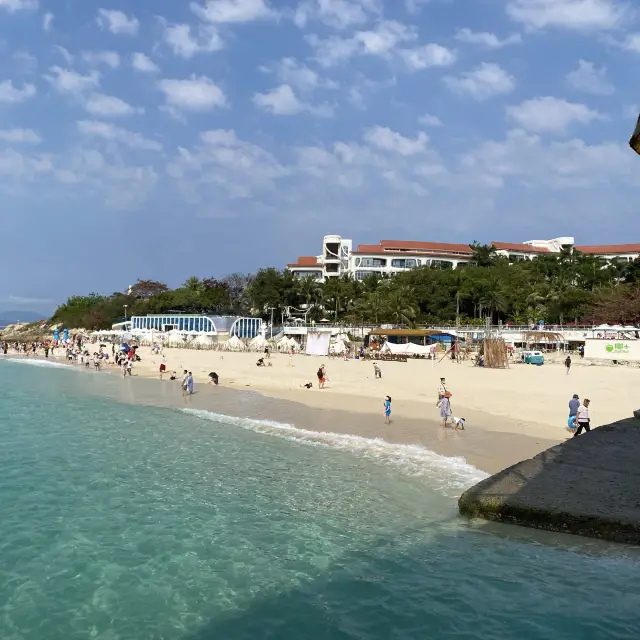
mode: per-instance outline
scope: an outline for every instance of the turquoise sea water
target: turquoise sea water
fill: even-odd
[[[456,515],[456,496],[483,474],[426,452],[307,435],[273,425],[239,421],[215,415],[124,404],[85,393],[93,373],[0,360],[0,639],[5,640],[99,640],[424,639],[628,640],[640,636],[640,562],[630,550],[565,538],[537,542],[514,527],[475,528]]]

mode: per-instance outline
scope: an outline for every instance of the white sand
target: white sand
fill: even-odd
[[[309,406],[359,412],[381,412],[384,395],[392,396],[393,415],[437,420],[436,395],[440,377],[446,377],[449,390],[453,393],[452,406],[454,415],[485,423],[484,427],[496,431],[504,431],[560,441],[566,438],[565,426],[568,414],[568,401],[574,393],[591,400],[590,415],[594,426],[629,417],[640,405],[640,401],[632,391],[640,382],[640,369],[621,367],[605,367],[587,366],[576,358],[569,376],[561,364],[546,364],[540,367],[516,363],[506,370],[479,369],[468,363],[457,364],[446,359],[434,365],[429,361],[381,362],[382,380],[374,379],[372,361],[334,359],[295,355],[292,367],[286,354],[272,354],[271,367],[259,368],[255,364],[260,354],[207,351],[167,348],[164,353],[168,370],[177,370],[179,378],[183,369],[192,370],[196,383],[207,382],[209,371],[217,371],[223,386],[239,389],[251,388],[269,396],[297,401]],[[153,354],[149,348],[140,348],[138,353],[144,360],[135,367],[138,374],[157,376],[161,357]],[[317,388],[316,372],[321,363],[326,366],[328,378],[327,386],[323,391]],[[300,386],[311,381],[314,386],[309,391]]]

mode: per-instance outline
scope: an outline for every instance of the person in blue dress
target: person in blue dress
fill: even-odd
[[[189,371],[187,379],[187,391],[189,395],[193,394],[194,390],[194,384],[192,372]]]
[[[391,406],[391,398],[390,396],[386,396],[384,403],[384,411],[385,421],[388,426],[390,424]]]

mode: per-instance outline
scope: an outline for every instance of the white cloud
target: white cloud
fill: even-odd
[[[470,44],[475,44],[495,49],[522,42],[521,34],[513,34],[501,40],[493,32],[474,32],[468,28],[462,28],[457,31],[455,35],[456,40]]]
[[[31,129],[13,128],[15,129],[4,129],[0,130],[0,140],[11,143],[35,144],[39,144],[42,140],[41,136],[38,133]]]
[[[113,69],[118,68],[120,64],[120,57],[118,53],[114,51],[83,51],[82,56],[83,60],[89,64],[96,66],[103,64]]]
[[[282,84],[270,92],[254,94],[253,99],[254,104],[265,111],[274,115],[293,115],[305,112],[322,117],[328,117],[333,115],[333,109],[328,105],[315,106],[307,103],[299,99],[290,85],[286,84]]]
[[[50,12],[46,12],[43,17],[42,22],[42,27],[45,32],[49,32],[51,30],[53,23],[54,18],[54,14]]]
[[[53,302],[53,299],[41,298],[37,298],[11,295],[2,302],[16,303],[23,305],[38,305],[49,304]]]
[[[315,71],[294,58],[288,57],[282,59],[277,63],[271,67],[261,67],[262,71],[275,74],[280,83],[290,85],[302,92],[309,93],[319,89],[336,89],[339,84],[329,79],[323,78]]]
[[[227,106],[227,101],[224,91],[210,79],[206,77],[193,75],[184,80],[172,79],[163,79],[158,84],[160,90],[164,93],[167,106],[196,112],[209,111],[215,108]]]
[[[129,17],[124,12],[113,10],[99,9],[98,12],[97,22],[101,28],[107,30],[116,35],[137,35],[139,28],[139,22],[135,16]]]
[[[640,32],[636,32],[628,35],[622,44],[623,48],[634,53],[640,53]]]
[[[302,0],[295,9],[293,20],[298,27],[303,28],[312,20],[317,20],[329,26],[339,29],[345,29],[352,26],[365,24],[374,17],[379,17],[382,13],[382,4],[380,0]]]
[[[429,114],[425,114],[418,118],[418,122],[423,125],[428,126],[442,126],[441,120],[437,117],[433,115]]]
[[[21,103],[36,95],[36,87],[32,84],[24,84],[21,88],[14,85],[12,80],[6,80],[1,82],[0,83],[0,103],[7,104],[16,104]]]
[[[609,95],[613,94],[615,90],[612,84],[608,81],[606,76],[607,72],[605,67],[598,68],[592,63],[581,59],[578,63],[578,68],[566,75],[569,84],[576,90],[596,95]]]
[[[203,20],[213,23],[240,23],[276,17],[276,13],[265,0],[207,0],[204,5],[194,2],[190,3],[191,10]]]
[[[275,115],[292,115],[304,111],[305,106],[296,96],[290,85],[284,83],[272,91],[264,94],[258,93],[254,94],[253,99],[254,103],[259,107]]]
[[[166,25],[164,32],[164,39],[175,54],[183,58],[188,59],[199,53],[208,53],[218,51],[224,47],[224,43],[216,28],[210,25],[206,25],[197,29],[197,33],[193,31],[190,25],[186,24],[178,24],[174,25]]]
[[[14,13],[22,11],[30,11],[38,9],[39,4],[38,0],[0,0],[0,9],[4,9],[10,13]]]
[[[521,128],[535,133],[550,132],[560,133],[566,130],[568,126],[574,123],[587,124],[595,120],[600,120],[604,117],[597,111],[590,108],[583,104],[573,103],[551,97],[541,97],[525,101],[518,105],[507,107],[507,116]]]
[[[85,136],[99,138],[107,141],[120,143],[133,149],[152,151],[162,151],[162,146],[159,142],[146,138],[140,134],[109,123],[98,121],[91,121],[83,120],[77,122],[78,131]]]
[[[160,70],[158,66],[148,56],[143,53],[139,52],[134,52],[131,57],[131,64],[133,68],[137,71],[144,73],[155,73]]]
[[[622,144],[605,143],[590,145],[581,140],[552,141],[547,146],[539,136],[530,134],[522,130],[511,130],[503,142],[487,141],[463,156],[461,162],[463,173],[471,173],[473,180],[495,188],[504,186],[506,177],[509,185],[514,185],[518,178],[529,187],[538,185],[546,189],[585,189],[592,198],[593,191],[609,185],[613,178],[627,182],[633,182],[635,169],[629,161],[628,152]]]
[[[45,78],[59,93],[77,94],[98,87],[100,83],[100,74],[94,70],[87,75],[83,75],[71,70],[57,66],[50,67],[51,75],[45,76]]]
[[[387,20],[379,22],[374,29],[357,31],[350,37],[346,38],[335,36],[324,39],[312,34],[307,37],[308,42],[316,51],[316,60],[325,67],[329,67],[344,61],[356,55],[364,55],[385,56],[394,51],[399,43],[413,41],[417,38],[416,29],[392,20]]]
[[[53,48],[56,53],[60,54],[68,65],[72,65],[73,61],[74,61],[74,57],[66,48],[59,45],[53,45]]]
[[[458,77],[448,77],[444,78],[445,84],[454,92],[460,94],[466,94],[479,101],[487,99],[497,95],[509,93],[514,90],[516,84],[514,77],[495,63],[482,63],[472,71],[463,73]]]
[[[210,207],[210,193],[222,191],[231,199],[252,197],[257,191],[267,191],[271,189],[275,180],[288,175],[288,170],[279,163],[273,155],[256,145],[239,139],[233,130],[212,130],[201,132],[198,144],[192,149],[181,148],[178,155],[167,167],[167,173],[181,185],[185,199],[192,204],[204,204]]]
[[[400,54],[409,68],[413,70],[420,70],[431,67],[441,67],[450,66],[455,63],[457,57],[456,52],[440,45],[431,43],[420,47],[412,49],[402,50]]]
[[[616,0],[510,0],[505,7],[509,17],[531,29],[541,29],[552,27],[588,31],[608,30],[620,25],[627,12],[627,6]]]
[[[92,93],[88,98],[84,105],[86,110],[93,115],[100,117],[124,117],[144,113],[144,109],[135,107],[121,99],[114,96],[96,93]]]
[[[411,156],[426,151],[429,140],[428,136],[423,132],[419,132],[415,139],[405,137],[398,133],[386,127],[376,126],[365,131],[363,139],[372,146],[378,149],[399,154],[403,156]]]

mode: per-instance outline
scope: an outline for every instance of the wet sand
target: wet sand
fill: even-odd
[[[254,390],[242,390],[196,383],[194,395],[183,396],[179,381],[161,380],[140,375],[124,378],[116,367],[107,367],[99,372],[78,367],[87,378],[83,385],[90,393],[123,402],[178,409],[197,409],[225,415],[292,425],[302,430],[355,436],[371,439],[380,439],[391,444],[420,446],[443,456],[464,458],[466,462],[488,473],[494,473],[556,444],[557,440],[530,436],[492,428],[492,422],[501,422],[498,418],[480,414],[467,416],[468,426],[464,431],[447,428],[445,433],[436,419],[410,417],[400,414],[393,417],[391,425],[385,425],[381,406],[379,412],[365,411],[366,407],[358,405],[359,410],[349,411],[342,409],[311,407],[302,403],[264,395]]]

